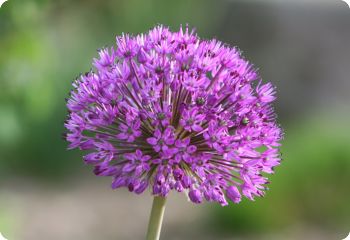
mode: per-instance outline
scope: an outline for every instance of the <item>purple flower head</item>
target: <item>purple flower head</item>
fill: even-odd
[[[132,142],[138,137],[141,135],[141,131],[139,130],[140,126],[140,120],[137,119],[136,121],[130,122],[126,124],[121,123],[119,126],[119,131],[121,132],[117,134],[116,137],[116,138],[121,140],[125,140],[128,142]]]
[[[165,152],[173,145],[175,141],[175,137],[173,128],[169,127],[162,132],[157,128],[154,132],[154,136],[146,139],[147,143],[154,147],[152,148],[157,152],[167,153]]]
[[[250,63],[243,58],[237,48],[231,48],[217,40],[202,40],[187,27],[176,32],[171,32],[168,27],[158,26],[146,33],[135,36],[125,34],[116,38],[116,47],[99,50],[99,57],[92,61],[95,69],[83,75],[73,83],[73,89],[67,103],[69,113],[65,126],[67,130],[66,138],[70,149],[75,148],[89,151],[83,158],[85,163],[93,165],[95,174],[101,176],[113,176],[112,188],[126,187],[130,191],[139,194],[149,188],[153,195],[166,196],[173,190],[186,193],[192,202],[201,204],[204,200],[217,202],[223,206],[228,204],[228,200],[238,204],[243,196],[252,200],[257,196],[263,196],[268,184],[267,174],[272,174],[276,166],[280,164],[279,143],[282,137],[282,131],[275,121],[275,115],[271,105],[275,98],[275,87],[270,83],[263,83],[259,76]]]
[[[205,117],[205,115],[200,113],[199,114],[198,108],[194,107],[193,107],[189,110],[184,110],[182,113],[182,117],[180,121],[180,123],[184,128],[186,130],[189,132],[195,131],[198,132],[202,130],[201,124]]]
[[[197,204],[202,202],[203,196],[202,197],[202,192],[196,189],[192,189],[194,190],[190,190],[188,194],[188,195],[190,199],[193,203],[197,203]]]

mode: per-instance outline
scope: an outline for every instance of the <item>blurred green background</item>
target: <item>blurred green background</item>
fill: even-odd
[[[66,151],[67,144],[61,138],[66,111],[64,98],[68,96],[72,80],[80,73],[90,69],[92,58],[97,56],[96,48],[114,44],[115,36],[124,32],[137,33],[146,31],[158,23],[170,26],[174,30],[187,23],[196,28],[202,39],[215,37],[224,42],[240,47],[245,57],[255,64],[264,79],[273,82],[278,88],[278,99],[275,105],[281,125],[286,130],[282,148],[283,161],[271,178],[270,190],[265,197],[252,202],[245,200],[241,204],[223,208],[210,204],[195,206],[187,202],[184,196],[171,195],[162,235],[163,239],[343,239],[350,230],[350,58],[350,10],[343,1],[319,2],[260,1],[210,0],[145,1],[135,0],[111,1],[29,0],[25,1],[9,0],[0,9],[0,231],[9,239],[142,239],[146,228],[151,201],[150,195],[135,196],[122,190],[115,192],[108,188],[109,179],[95,178],[88,167],[83,165],[80,151]]]

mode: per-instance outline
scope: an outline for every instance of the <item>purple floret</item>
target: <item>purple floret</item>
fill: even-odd
[[[276,88],[270,83],[264,83],[250,63],[243,58],[237,48],[232,48],[216,40],[202,40],[187,27],[176,32],[171,32],[168,27],[158,26],[146,33],[135,36],[126,34],[116,37],[116,47],[99,50],[99,57],[93,60],[94,70],[82,75],[74,81],[72,91],[67,103],[69,114],[65,125],[70,149],[75,148],[89,151],[84,157],[84,162],[94,166],[94,173],[99,176],[113,176],[112,188],[126,187],[129,191],[139,194],[150,188],[153,195],[167,196],[171,190],[186,193],[192,202],[215,201],[223,206],[228,204],[227,199],[238,204],[243,196],[252,200],[257,196],[263,196],[269,182],[265,174],[274,174],[274,168],[280,164],[280,141],[282,137],[282,131],[275,121],[275,115],[271,104],[275,99]]]

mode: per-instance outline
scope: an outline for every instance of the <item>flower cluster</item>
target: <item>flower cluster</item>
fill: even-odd
[[[69,114],[65,126],[68,131],[65,138],[70,142],[69,148],[76,148],[89,151],[84,157],[85,162],[94,166],[95,175],[113,177],[112,188],[126,187],[131,191],[139,194],[150,188],[153,195],[166,196],[172,190],[186,193],[192,202],[201,203],[204,199],[227,205],[227,198],[237,204],[243,195],[252,200],[257,196],[263,196],[268,181],[264,173],[273,173],[273,168],[280,163],[279,144],[283,133],[276,123],[271,103],[275,98],[275,88],[269,83],[263,83],[254,69],[241,55],[237,48],[232,48],[216,40],[200,40],[193,30],[179,28],[179,32],[171,32],[167,27],[158,26],[146,33],[135,36],[124,34],[116,38],[116,48],[107,48],[99,51],[99,57],[93,60],[94,70],[82,75],[73,83],[73,89],[67,103]]]

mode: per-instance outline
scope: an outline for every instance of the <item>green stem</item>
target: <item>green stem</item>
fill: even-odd
[[[148,228],[146,240],[159,240],[160,233],[161,229],[165,207],[166,199],[165,197],[155,196],[153,202]]]

